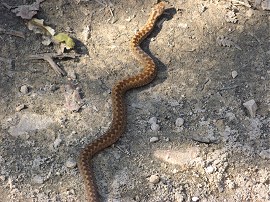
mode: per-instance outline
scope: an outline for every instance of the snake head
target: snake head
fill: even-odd
[[[165,9],[165,2],[162,1],[158,3],[152,8],[152,16],[155,18],[159,17],[164,11]]]

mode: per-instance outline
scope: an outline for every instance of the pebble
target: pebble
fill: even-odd
[[[32,179],[32,181],[33,183],[38,184],[43,184],[44,180],[43,177],[42,177],[38,175],[36,176]]]
[[[148,122],[148,123],[153,124],[157,123],[157,118],[155,117],[151,117]]]
[[[227,113],[226,113],[225,117],[229,119],[229,121],[232,121],[237,117],[233,114],[235,113],[229,112]]]
[[[174,174],[175,174],[179,172],[179,170],[175,168],[172,170],[173,175]]]
[[[76,80],[77,76],[74,70],[73,70],[69,72],[68,73],[68,77],[72,80]]]
[[[238,75],[237,71],[232,71],[232,73],[231,74],[233,79],[237,77]]]
[[[29,88],[25,85],[23,85],[22,87],[21,85],[20,91],[21,93],[26,94],[29,92]]]
[[[226,180],[226,183],[229,189],[235,189],[236,188],[236,184],[232,181],[230,180]]]
[[[74,159],[70,157],[70,159],[69,157],[67,161],[66,162],[66,167],[69,168],[75,168],[77,164],[75,160],[76,159]]]
[[[53,144],[54,148],[56,148],[61,144],[62,140],[61,138],[57,137],[54,142]]]
[[[264,159],[270,159],[270,149],[266,150],[264,150],[259,153],[259,156]]]
[[[179,193],[175,193],[175,196],[174,194],[176,202],[184,202],[185,201],[185,197],[181,194]]]
[[[255,101],[253,100],[255,99],[253,99],[248,101],[244,103],[243,104],[243,105],[248,111],[251,117],[254,118],[256,115],[257,105]]]
[[[157,137],[151,137],[150,139],[150,143],[153,143],[159,141],[159,138]]]
[[[193,197],[192,196],[192,201],[196,202],[199,201],[199,197],[195,197],[197,196]]]
[[[160,126],[158,124],[154,123],[150,125],[152,126],[151,127],[152,131],[159,131],[160,130]]]
[[[171,100],[167,103],[169,103],[171,107],[175,107],[180,105],[180,103],[176,100]]]
[[[160,180],[160,177],[157,175],[151,175],[149,179],[149,182],[153,184],[157,184]]]
[[[214,167],[210,165],[211,166],[209,166],[205,168],[205,172],[209,174],[213,173],[215,170],[215,168]]]
[[[27,105],[22,104],[18,106],[17,106],[15,110],[17,111],[15,112],[18,112],[27,107],[25,106]]]
[[[86,41],[88,40],[90,36],[91,30],[88,24],[87,27],[86,25],[82,32],[81,35],[82,33],[82,38],[84,42],[88,42]]]
[[[175,124],[178,128],[179,127],[183,126],[184,122],[184,119],[182,118],[177,118],[175,122]]]
[[[183,28],[181,29],[185,29],[188,28],[188,24],[186,23],[178,23],[178,27]]]
[[[7,178],[3,175],[1,175],[0,178],[1,181],[5,181],[6,179]]]

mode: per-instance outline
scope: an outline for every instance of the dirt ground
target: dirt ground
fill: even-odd
[[[128,118],[126,132],[116,144],[100,153],[93,159],[92,163],[98,188],[102,201],[125,202],[138,201],[142,202],[227,201],[270,201],[270,94],[269,90],[270,68],[270,11],[264,10],[253,1],[196,0],[170,0],[167,11],[161,18],[152,34],[145,41],[142,46],[155,60],[158,70],[157,78],[150,85],[128,92],[126,97]],[[47,46],[42,44],[42,37],[27,28],[24,21],[1,4],[6,3],[12,6],[34,3],[28,0],[2,0],[0,6],[0,155],[0,201],[85,201],[84,188],[76,163],[81,147],[104,133],[111,123],[111,88],[114,82],[128,75],[134,74],[140,70],[140,65],[134,60],[129,47],[130,39],[138,29],[144,25],[155,1],[132,0],[90,1],[77,0],[43,1],[36,16],[58,32],[68,33],[75,41],[75,51],[81,55],[73,59],[54,59],[60,67],[67,72],[67,76],[59,76],[45,60],[29,60],[29,54],[54,53],[53,45]],[[243,104],[253,99],[257,105],[256,114],[251,115]],[[18,31],[24,34],[24,38],[15,35],[9,31]],[[72,111],[73,107],[79,110]]]

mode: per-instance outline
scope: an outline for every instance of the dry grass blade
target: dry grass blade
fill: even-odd
[[[59,67],[53,60],[53,58],[60,58],[58,59],[67,58],[74,58],[81,55],[77,54],[65,54],[49,53],[43,53],[45,54],[29,55],[28,58],[31,59],[41,59],[47,61],[58,75],[65,76],[66,74],[66,72]]]
[[[26,39],[25,38],[25,37],[24,33],[19,31],[13,30],[7,30],[0,28],[0,34],[3,33],[9,35],[16,36],[22,38]]]

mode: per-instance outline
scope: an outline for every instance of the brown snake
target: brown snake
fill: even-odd
[[[80,172],[83,178],[84,182],[87,201],[91,202],[95,202],[99,201],[98,195],[94,181],[92,172],[89,167],[89,163],[90,161],[96,153],[110,146],[118,140],[123,133],[125,129],[126,125],[126,112],[124,98],[125,93],[129,90],[135,88],[143,86],[151,82],[155,78],[156,74],[156,69],[155,64],[151,57],[144,52],[139,46],[142,41],[150,34],[154,26],[157,19],[163,12],[165,8],[165,2],[161,2],[156,4],[153,9],[147,22],[143,28],[135,34],[131,41],[131,49],[134,55],[139,62],[143,65],[144,69],[138,74],[134,76],[129,77],[119,81],[113,86],[112,93],[112,120],[111,125],[107,132],[97,139],[85,146],[85,148],[81,151],[78,164]]]

